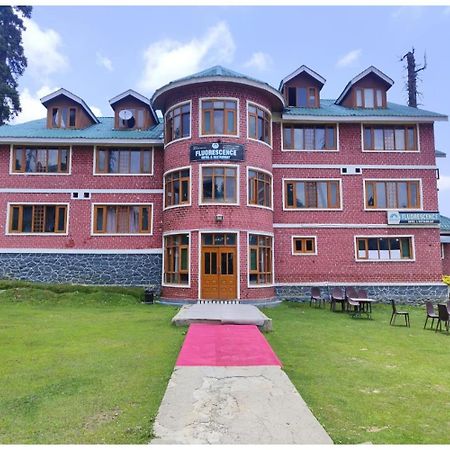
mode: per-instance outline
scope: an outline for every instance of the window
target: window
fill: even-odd
[[[371,237],[369,238],[357,238],[356,242],[357,248],[357,259],[362,260],[413,260],[412,239],[409,237]]]
[[[97,147],[96,152],[96,174],[152,174],[152,149],[130,148],[119,148],[115,147],[109,148]]]
[[[283,125],[283,148],[293,150],[337,150],[336,125],[319,125],[303,126],[286,124],[288,125]]]
[[[221,166],[211,167],[213,166],[202,167],[202,202],[206,203],[210,202],[215,203],[237,203],[237,170],[235,167]]]
[[[248,174],[248,204],[253,205],[263,206],[271,208],[272,204],[272,177],[267,173],[251,169],[249,169]]]
[[[94,205],[94,234],[150,234],[152,227],[152,205]]]
[[[172,235],[164,237],[164,281],[166,284],[189,285],[189,234],[180,234],[178,235]]]
[[[416,126],[364,126],[364,149],[367,150],[403,151],[415,151],[418,149],[417,142],[417,131]]]
[[[140,129],[144,128],[145,124],[145,112],[144,108],[125,108],[117,111],[118,117],[117,121],[119,129]],[[121,117],[121,111],[127,111],[131,114],[125,114]],[[130,117],[126,119],[125,117]]]
[[[40,204],[32,205],[10,205],[10,214],[9,233],[65,233],[67,224],[67,205],[44,205]]]
[[[166,126],[165,133],[165,140],[166,144],[174,140],[183,138],[191,136],[190,135],[191,107],[191,103],[185,103],[171,109],[167,112],[165,122]]]
[[[202,100],[202,135],[237,135],[237,101],[227,100]]]
[[[288,106],[301,107],[308,107],[312,108],[319,107],[319,100],[318,89],[314,87],[288,87]]]
[[[383,90],[379,89],[367,88],[360,88],[356,90],[356,107],[361,108],[381,108],[385,107],[384,102],[384,94]]]
[[[316,237],[293,237],[293,254],[296,255],[313,255],[317,254],[316,251]]]
[[[340,185],[339,181],[325,181],[305,180],[303,181],[285,181],[285,207],[291,209],[336,209],[340,208]]]
[[[59,107],[52,108],[51,127],[54,128],[75,128],[76,123],[77,108]]]
[[[267,112],[261,108],[257,106],[252,104],[248,104],[248,137],[254,139],[259,140],[266,143],[270,145],[271,143],[271,115]]]
[[[165,208],[172,206],[189,204],[190,200],[190,169],[184,169],[171,172],[165,175]]]
[[[373,209],[419,209],[421,204],[420,197],[420,188],[419,181],[366,181],[365,184],[366,208]]]
[[[268,284],[272,283],[272,237],[268,236],[249,234],[249,259],[250,263],[249,278],[249,282],[251,285]]]
[[[13,172],[18,173],[68,173],[69,159],[69,148],[31,147],[23,147],[15,146],[13,149]]]

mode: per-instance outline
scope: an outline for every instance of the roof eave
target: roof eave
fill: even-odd
[[[380,122],[415,123],[426,122],[426,123],[438,121],[447,121],[449,117],[445,116],[373,116],[331,116],[323,115],[296,115],[282,114],[282,119],[288,121],[290,120],[295,121],[312,121],[316,122],[320,121],[347,122],[357,122],[361,123],[368,122]]]
[[[282,79],[280,83],[279,90],[281,91],[284,85],[285,84],[292,79],[298,75],[303,72],[305,72],[312,77],[318,81],[322,84],[323,87],[324,83],[325,85],[326,79],[324,78],[316,72],[308,67],[304,65],[302,65],[289,75]]]
[[[152,115],[152,116],[156,123],[159,123],[159,119],[156,114],[153,108],[150,100],[146,97],[131,89],[128,90],[116,96],[109,100],[111,107],[127,96],[131,96],[135,98],[145,104],[149,109]]]
[[[83,145],[119,144],[125,144],[129,145],[133,144],[140,145],[144,144],[157,145],[164,145],[164,139],[162,138],[155,139],[149,138],[100,138],[96,139],[88,138],[41,138],[33,137],[29,138],[17,137],[12,137],[8,138],[0,138],[0,144],[21,144],[40,143],[38,144],[46,143],[50,144]]]

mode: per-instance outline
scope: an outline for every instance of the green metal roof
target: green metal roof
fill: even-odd
[[[441,232],[450,232],[450,218],[446,217],[447,216],[440,215],[440,224]]]
[[[173,81],[170,83],[176,83],[181,81],[193,79],[197,79],[215,77],[241,78],[248,79],[259,83],[268,84],[266,83],[238,72],[231,70],[219,65],[217,65],[212,67],[196,73]]]
[[[312,108],[286,107],[283,112],[283,116],[321,116],[325,117],[329,116],[336,117],[373,117],[377,116],[382,117],[416,117],[439,118],[446,119],[446,115],[398,104],[389,102],[387,104],[387,108],[372,109],[350,108],[344,106],[336,105],[335,100],[327,99],[320,99],[320,108]]]
[[[99,123],[90,126],[84,129],[63,129],[59,128],[51,129],[47,128],[46,123],[46,119],[39,119],[20,124],[0,126],[0,141],[4,138],[26,138],[49,139],[75,139],[98,140],[121,139],[163,139],[163,124],[160,123],[147,130],[114,130],[114,117],[98,117]]]

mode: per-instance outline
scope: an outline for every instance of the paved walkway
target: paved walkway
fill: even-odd
[[[154,424],[155,437],[151,444],[332,444],[331,439],[313,415],[281,367],[280,362],[264,337],[254,325],[216,325],[194,324],[190,327]]]

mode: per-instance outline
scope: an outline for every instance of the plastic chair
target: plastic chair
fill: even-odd
[[[316,306],[318,303],[319,309],[321,306],[322,301],[324,301],[321,296],[321,292],[319,287],[312,287],[311,290],[310,305],[311,307],[313,302]]]
[[[438,320],[436,328],[436,332],[437,332],[439,327],[441,332],[442,330],[442,322],[444,322],[447,332],[448,335],[449,331],[449,324],[450,326],[449,313],[447,307],[445,304],[438,304]]]
[[[331,297],[330,310],[336,311],[336,303],[340,303],[342,308],[342,311],[346,310],[345,309],[346,298],[341,288],[337,287],[332,288]]]
[[[426,314],[427,312],[426,320],[424,325],[424,329],[426,328],[427,322],[430,317],[432,320],[430,329],[433,329],[434,321],[435,319],[439,319],[439,316],[435,313],[433,305],[431,301],[427,301],[426,304]]]
[[[397,315],[404,316],[405,318],[405,325],[410,328],[410,324],[409,313],[405,311],[398,311],[396,308],[395,301],[393,300],[391,300],[392,309],[392,313],[390,323],[390,325],[394,325],[395,323],[395,319]]]

